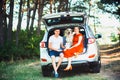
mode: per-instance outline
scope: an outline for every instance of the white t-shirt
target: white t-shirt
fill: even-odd
[[[58,49],[60,49],[60,44],[63,43],[63,38],[61,36],[55,37],[53,34],[51,37],[50,35],[49,42],[53,43],[52,44],[52,47]]]

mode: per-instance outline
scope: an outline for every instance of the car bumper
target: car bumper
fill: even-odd
[[[74,71],[75,70],[77,69],[78,71],[78,69],[89,68],[92,64],[93,66],[98,64],[98,62],[96,61],[92,62],[84,61],[72,61],[72,66]],[[52,72],[53,71],[53,67],[51,63],[43,66],[42,65],[42,69],[44,66],[44,70],[45,69],[48,71]],[[64,71],[65,66],[66,67],[68,63],[66,62],[62,62],[62,63],[59,68],[60,71]]]

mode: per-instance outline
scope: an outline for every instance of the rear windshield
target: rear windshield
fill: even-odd
[[[70,17],[72,16],[66,16],[68,17],[60,16],[62,17],[53,18],[45,19],[46,24],[49,26],[61,24],[75,23],[80,23],[78,24],[84,23],[84,17],[82,16],[74,16]]]

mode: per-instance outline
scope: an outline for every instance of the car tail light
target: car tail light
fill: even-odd
[[[92,58],[95,57],[95,54],[91,54],[91,56],[90,54],[88,58]]]
[[[89,38],[88,41],[89,44],[91,44],[95,42],[95,38]]]
[[[43,58],[41,58],[42,63],[43,62],[47,62],[47,59]]]
[[[40,46],[41,48],[45,48],[46,47],[45,42],[40,42]]]

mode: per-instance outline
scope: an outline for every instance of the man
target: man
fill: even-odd
[[[64,48],[63,43],[63,38],[59,35],[60,33],[60,29],[57,29],[57,27],[54,31],[54,35],[50,36],[49,41],[49,42],[48,46],[50,50],[50,54],[49,54],[52,60],[52,63],[54,71],[54,76],[57,78],[59,75],[57,71],[61,63],[64,56],[62,52],[62,49],[60,48]],[[58,62],[56,66],[56,64],[55,57],[58,56],[60,57]]]

